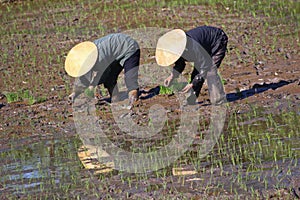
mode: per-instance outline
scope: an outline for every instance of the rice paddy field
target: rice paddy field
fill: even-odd
[[[300,199],[300,67],[299,62],[300,44],[299,20],[300,4],[298,0],[233,1],[203,0],[164,1],[144,0],[138,1],[126,0],[74,0],[58,1],[0,0],[0,161],[0,199]],[[79,101],[72,105],[68,104],[68,96],[72,90],[74,79],[68,76],[64,69],[64,61],[69,50],[76,44],[87,40],[91,41],[117,31],[136,37],[141,47],[140,72],[139,78],[141,97],[130,112],[119,109],[118,105],[106,103],[102,104],[93,99],[91,107],[86,107],[86,102]],[[155,62],[155,43],[162,32],[177,28],[187,30],[204,25],[220,27],[229,37],[227,54],[219,70],[226,93],[228,102],[221,107],[222,112],[210,104],[207,85],[202,88],[197,105],[183,108],[179,101],[180,97],[174,88],[166,88],[161,85],[171,69],[158,66]],[[96,138],[108,152],[109,162],[98,153],[95,159],[105,165],[104,169],[87,169],[78,156],[83,146]],[[127,128],[130,122],[147,133],[136,138]],[[90,129],[85,129],[95,119],[98,128],[103,130],[101,137],[96,137]],[[188,64],[181,79],[188,80],[192,64]],[[155,153],[166,149],[173,144],[165,154],[155,158]],[[209,140],[212,133],[211,128],[219,133]],[[122,91],[123,73],[120,77],[120,87]],[[126,157],[126,155],[141,155],[136,157]],[[174,141],[183,141],[188,143],[174,143]]]

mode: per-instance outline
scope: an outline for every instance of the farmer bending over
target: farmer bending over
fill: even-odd
[[[187,103],[191,105],[195,104],[205,79],[207,79],[208,88],[211,102],[213,104],[221,104],[226,102],[226,97],[220,76],[218,74],[218,69],[225,55],[227,47],[228,38],[222,29],[209,26],[201,26],[190,30],[185,33],[182,29],[177,29],[170,31],[165,34],[158,40],[156,50],[156,60],[159,65],[164,66],[169,66],[175,63],[171,75],[164,81],[164,85],[168,87],[172,84],[172,81],[180,75],[183,71],[187,62],[194,62],[194,68],[191,77],[191,82],[185,86],[182,92],[191,92],[191,95],[187,99]]]
[[[117,79],[124,67],[125,77],[125,83],[128,90],[128,96],[131,104],[138,99],[138,72],[140,56],[140,51],[138,43],[133,39],[127,35],[119,33],[115,34],[111,34],[96,40],[93,42],[86,41],[78,44],[71,49],[66,58],[65,67],[66,72],[71,76],[76,78],[73,91],[69,96],[69,99],[72,103],[76,97],[88,87],[92,89],[96,86],[102,84],[107,88],[112,102],[119,100],[119,93],[117,85]]]

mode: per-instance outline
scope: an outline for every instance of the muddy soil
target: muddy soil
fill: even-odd
[[[145,6],[143,14],[139,14],[137,9],[124,8],[123,15],[116,19],[108,16],[101,16],[100,12],[91,8],[104,6],[90,0],[90,6],[77,3],[72,3],[64,8],[58,7],[59,3],[46,4],[51,7],[39,7],[33,2],[27,2],[33,6],[30,10],[22,1],[15,1],[9,4],[10,8],[16,12],[6,10],[8,4],[0,4],[2,25],[7,31],[1,40],[0,71],[1,75],[0,84],[0,152],[5,152],[12,147],[17,148],[41,141],[48,140],[76,137],[76,131],[74,122],[72,105],[68,105],[67,98],[74,80],[66,75],[64,68],[64,57],[72,46],[81,41],[95,39],[109,33],[125,31],[127,27],[136,28],[141,24],[148,26],[158,25],[163,27],[188,29],[194,27],[207,24],[223,28],[229,38],[228,51],[220,69],[228,99],[228,116],[238,113],[247,113],[253,106],[262,107],[272,113],[294,111],[300,114],[300,64],[299,29],[297,23],[281,24],[273,24],[275,20],[262,16],[254,17],[247,13],[239,14],[229,11],[221,6],[214,7],[195,5],[178,6],[174,7],[162,6]],[[168,174],[165,178],[158,179],[149,175],[148,181],[140,182],[134,179],[134,186],[127,182],[120,182],[121,176],[117,173],[100,178],[96,176],[87,175],[87,171],[82,168],[80,176],[83,180],[89,179],[94,185],[89,190],[97,192],[100,198],[104,198],[109,195],[113,198],[123,198],[126,191],[128,198],[139,199],[163,199],[163,196],[180,199],[225,198],[236,198],[236,195],[216,186],[219,182],[225,185],[227,181],[233,181],[221,176],[216,168],[215,185],[211,182],[205,182],[211,174],[203,174],[200,179],[197,175],[175,176]],[[147,109],[156,104],[163,105],[168,111],[169,121],[175,121],[179,119],[180,111],[177,100],[174,95],[162,95],[154,92],[152,97],[139,100],[134,109],[136,122],[141,124],[146,123]],[[30,89],[35,96],[45,96],[47,100],[31,105],[25,101],[20,101],[9,103],[6,97],[7,92],[15,92],[19,90]],[[262,198],[266,196],[277,198],[293,198],[297,196],[291,193],[291,189],[296,187],[263,190],[260,182],[256,187]],[[201,112],[205,113],[210,106],[206,84],[198,100]],[[109,105],[97,106],[101,112],[101,118],[109,124],[113,124]],[[86,193],[84,189],[77,187],[70,195],[77,194],[96,199],[98,197]],[[142,65],[151,61],[153,55],[143,54],[141,60]],[[55,29],[56,26],[74,28],[75,34],[70,33],[61,29]],[[141,90],[147,91],[152,88],[156,88],[159,84],[141,86]],[[9,191],[0,186],[0,196],[5,198]],[[240,198],[251,197],[251,193],[240,190]],[[112,8],[110,15],[115,16],[122,8]],[[104,26],[104,31],[97,31],[97,22]],[[46,19],[40,16],[44,11],[50,13]],[[187,78],[191,70],[186,68],[184,74]],[[111,138],[116,142],[122,142],[120,138]],[[169,184],[161,186],[161,179]],[[199,10],[205,10],[199,18]],[[100,189],[96,186],[100,184],[105,185]],[[23,12],[17,12],[23,5]],[[264,25],[270,20],[270,26]],[[226,172],[231,173],[232,167]],[[4,15],[13,15],[5,18]],[[211,186],[209,190],[204,189]],[[80,13],[76,12],[80,8]],[[101,17],[101,22],[97,21]]]

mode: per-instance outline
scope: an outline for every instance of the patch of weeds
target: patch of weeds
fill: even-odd
[[[35,102],[33,103],[39,103],[44,102],[48,99],[46,97],[42,96],[43,97],[39,97],[35,98]]]
[[[30,105],[32,105],[36,103],[40,103],[46,101],[47,98],[45,97],[37,97],[39,98],[34,97],[30,91],[28,90],[20,90],[16,92],[7,92],[3,94],[6,96],[7,100],[8,103],[12,103],[22,101],[26,102]]]
[[[6,97],[8,103],[11,103],[19,101],[19,98],[18,93],[10,92],[7,93],[3,95],[7,96]]]

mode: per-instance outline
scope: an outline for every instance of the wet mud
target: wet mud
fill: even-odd
[[[12,9],[21,10],[23,1],[2,1],[0,5],[3,24],[7,29],[1,40],[0,71],[0,163],[0,199],[52,198],[113,199],[240,199],[248,198],[273,199],[292,199],[300,197],[300,148],[300,130],[298,122],[293,122],[293,127],[286,127],[283,118],[289,113],[289,120],[299,119],[300,111],[300,63],[299,31],[298,24],[277,24],[267,27],[263,24],[269,20],[273,23],[273,19],[254,17],[245,12],[243,17],[228,12],[221,7],[190,5],[184,7],[145,6],[143,15],[139,15],[137,10],[123,9],[128,17],[120,17],[118,21],[105,16],[101,23],[105,28],[101,31],[96,28],[99,12],[81,15],[73,10],[78,9],[88,13],[89,7],[77,3],[71,4],[64,9],[50,5],[50,10],[33,4],[31,9],[25,7],[23,12],[15,13],[10,17],[3,17],[7,11],[7,4]],[[73,80],[63,71],[65,53],[76,43],[117,31],[125,31],[128,27],[136,29],[140,23],[146,26],[160,25],[164,27],[175,28],[179,26],[188,29],[205,23],[205,19],[193,17],[191,22],[187,11],[193,16],[199,16],[199,10],[207,10],[201,15],[207,17],[209,24],[223,28],[229,37],[228,51],[220,69],[228,101],[225,126],[222,133],[225,146],[217,144],[205,159],[197,159],[197,149],[203,136],[198,133],[188,152],[176,163],[158,171],[144,174],[132,174],[115,170],[108,173],[94,175],[93,170],[85,170],[76,153],[83,143],[77,133],[73,115],[74,107],[68,104],[67,97],[71,90]],[[179,124],[182,111],[176,95],[159,94],[159,84],[141,86],[141,97],[128,116],[137,124],[141,126],[149,124],[149,109],[156,105],[163,106],[169,124],[175,124],[172,128],[164,127],[159,134],[146,141],[122,133],[112,113],[110,104],[101,104],[95,101],[98,119],[108,138],[119,147],[129,151],[134,151],[141,148],[151,150],[159,149],[170,141],[175,134],[167,134],[175,131]],[[260,144],[243,142],[240,148],[234,138],[244,138],[232,134],[232,117],[238,118],[239,126],[248,128],[248,133],[259,129],[271,134],[270,139],[261,134]],[[198,100],[198,110],[201,116],[202,127],[198,131],[205,134],[205,127],[208,127],[211,105],[205,83]],[[34,98],[45,97],[45,99],[31,105],[28,100],[20,99],[10,103],[6,95],[10,92],[24,91],[29,88]],[[141,64],[154,62],[153,51],[142,50]],[[238,152],[238,148],[254,150],[251,154],[257,154],[260,160],[254,163],[245,152]],[[270,146],[272,139],[279,144],[281,155],[274,156],[271,151],[276,145]],[[269,127],[270,116],[273,116],[278,125]],[[183,75],[188,78],[192,66],[188,66]],[[41,19],[40,12],[49,12],[48,18]],[[74,35],[60,27],[73,27]],[[236,151],[240,158],[230,157],[232,151]],[[91,6],[99,6],[97,2],[90,1]],[[127,115],[117,115],[126,119]],[[17,29],[10,28],[13,24]],[[147,13],[149,18],[143,17]],[[117,13],[119,8],[112,13]],[[158,118],[165,116],[153,116]]]

